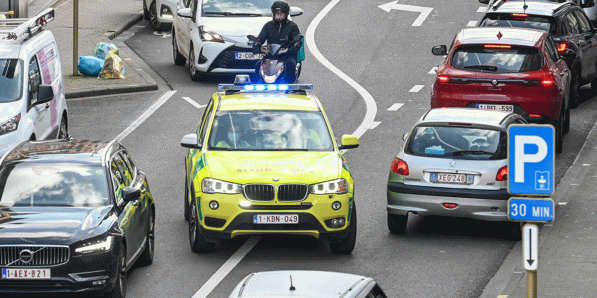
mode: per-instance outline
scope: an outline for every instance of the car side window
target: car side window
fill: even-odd
[[[375,286],[366,297],[367,298],[387,298],[387,297],[384,292],[383,292],[379,286],[380,285],[375,285]]]
[[[125,185],[125,180],[124,182],[123,174],[115,162],[111,162],[110,168],[113,185],[113,191],[114,191],[117,203],[121,203],[122,199],[122,197],[121,193],[122,189]]]
[[[578,20],[579,27],[580,33],[587,33],[591,31],[591,28],[589,22],[583,12],[579,11],[575,11],[574,13]]]
[[[547,37],[545,45],[546,51],[550,58],[555,62],[556,62],[559,60],[559,56],[557,52],[557,47],[556,49],[555,43],[551,37]]]
[[[574,16],[572,13],[568,13],[565,17],[565,22],[567,25],[570,34],[579,34],[580,32],[578,21]]]
[[[133,164],[128,155],[125,151],[121,151],[119,154],[123,162],[125,172],[125,176],[130,176],[131,178],[131,185],[133,180],[134,182],[136,172]]]
[[[42,79],[37,58],[37,56],[33,56],[29,63],[29,84],[28,88],[29,96],[29,101],[31,105],[37,102],[37,96],[39,87],[42,83]]]
[[[116,164],[121,174],[124,184],[123,186],[129,186],[132,184],[133,176],[130,170],[120,155],[120,154],[117,153],[113,155],[112,162],[114,164]]]
[[[201,125],[197,132],[199,141],[199,144],[202,144],[203,142],[207,127],[209,123],[209,119],[211,118],[213,107],[213,102],[211,99],[205,110],[202,118]]]

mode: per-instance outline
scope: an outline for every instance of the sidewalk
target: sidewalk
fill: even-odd
[[[138,0],[79,0],[79,43],[78,56],[93,56],[95,47],[98,42],[112,42],[119,48],[120,56],[124,60],[125,70],[125,79],[101,79],[80,75],[73,77],[73,0],[57,0],[49,3],[55,10],[55,19],[47,24],[47,28],[52,31],[58,44],[65,84],[65,92],[66,98],[72,98],[154,90],[158,89],[157,83],[139,67],[139,63],[144,63],[139,57],[122,42],[110,40],[142,19],[142,2]],[[30,16],[36,15],[37,11],[29,11]],[[75,58],[78,63],[78,57]]]

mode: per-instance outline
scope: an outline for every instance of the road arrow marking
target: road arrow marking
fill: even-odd
[[[182,97],[183,99],[189,103],[194,106],[198,109],[200,109],[206,106],[207,105],[203,105],[199,104],[193,100],[189,97]]]
[[[392,2],[377,6],[386,12],[390,12],[392,9],[413,12],[419,12],[420,14],[412,25],[413,26],[420,26],[431,12],[434,9],[429,7],[415,6],[411,5],[397,4],[398,0]]]

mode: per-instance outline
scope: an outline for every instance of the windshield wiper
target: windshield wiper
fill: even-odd
[[[482,65],[469,65],[471,66],[466,66],[463,68],[468,69],[476,69],[488,71],[492,71],[494,72],[498,70],[498,67],[494,66]]]
[[[259,16],[263,16],[263,14],[255,13],[242,13],[224,12],[215,12],[208,11],[204,12],[206,15],[209,14],[227,16],[253,16],[257,17]]]
[[[452,155],[463,155],[467,154],[474,155],[481,155],[483,154],[492,155],[495,153],[491,152],[476,150],[459,150],[457,151],[451,152]]]

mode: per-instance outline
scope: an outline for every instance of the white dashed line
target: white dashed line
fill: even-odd
[[[436,74],[437,72],[438,67],[434,67],[427,73],[430,74]]]
[[[188,97],[183,97],[181,98],[188,102],[192,105],[196,107],[198,109],[200,109],[206,106],[207,105],[201,105],[196,102],[190,98]]]
[[[410,89],[409,92],[414,93],[418,92],[425,86],[423,85],[416,85]]]
[[[396,111],[401,108],[404,104],[402,103],[394,103],[394,104],[386,110],[391,111]]]
[[[485,13],[487,11],[487,7],[485,6],[481,6],[483,7],[479,7],[477,11],[479,13]]]
[[[120,142],[133,131],[139,126],[147,119],[160,107],[170,98],[178,91],[175,90],[167,92],[147,110],[138,118],[116,137],[115,140]]]
[[[477,21],[469,21],[467,25],[467,27],[475,27],[477,25]]]

